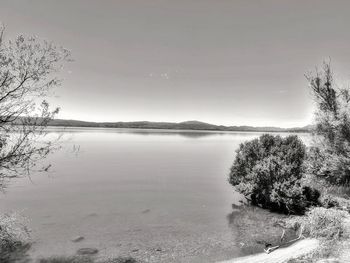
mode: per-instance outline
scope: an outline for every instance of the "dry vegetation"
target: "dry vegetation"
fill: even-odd
[[[11,214],[4,214],[0,215],[0,262],[5,263],[14,261],[18,258],[22,258],[30,246],[30,240],[29,231],[26,226],[28,221],[22,216],[18,213],[13,213]]]

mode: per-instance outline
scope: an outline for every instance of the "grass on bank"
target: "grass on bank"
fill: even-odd
[[[303,235],[308,237],[329,240],[337,240],[343,237],[346,233],[346,228],[344,220],[349,214],[345,211],[340,210],[333,208],[316,207],[308,211],[305,216],[298,216],[288,219],[288,223],[294,228],[301,228],[303,231]]]
[[[328,201],[332,208],[320,207],[314,207],[303,216],[296,216],[292,217],[287,220],[287,226],[302,230],[305,237],[315,238],[321,241],[319,248],[313,252],[300,258],[288,261],[288,263],[317,262],[323,259],[328,259],[332,258],[336,260],[335,262],[342,262],[337,260],[344,251],[344,249],[350,249],[350,248],[344,247],[344,243],[349,242],[350,234],[350,216],[348,208],[349,208],[350,201],[344,198],[331,195],[326,195],[321,198],[321,201]]]

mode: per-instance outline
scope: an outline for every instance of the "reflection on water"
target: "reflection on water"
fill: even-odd
[[[270,213],[252,208],[240,208],[232,211],[231,203],[238,203],[240,196],[233,191],[227,180],[228,172],[233,160],[235,151],[241,142],[258,137],[261,133],[192,132],[188,131],[140,130],[89,128],[50,129],[50,136],[65,135],[63,150],[54,153],[47,162],[53,163],[53,168],[47,176],[32,174],[32,183],[26,178],[12,181],[7,190],[7,194],[0,196],[0,207],[1,211],[20,210],[31,219],[30,225],[35,242],[30,252],[32,257],[56,255],[73,255],[80,247],[90,247],[99,249],[98,257],[117,256],[131,256],[151,262],[211,262],[244,255],[261,248],[258,242],[265,239],[258,233],[274,233],[275,229],[268,224],[261,230],[262,223],[270,217]],[[72,237],[83,236],[84,240],[80,242],[72,242]],[[79,144],[80,150],[77,155],[71,148]],[[301,135],[306,141],[307,135]]]
[[[108,133],[131,134],[147,136],[175,136],[191,138],[198,138],[212,136],[228,136],[232,135],[236,137],[246,138],[248,139],[256,137],[260,135],[264,134],[264,132],[250,132],[228,131],[220,131],[198,130],[184,130],[162,129],[141,129],[133,128],[135,129],[119,128],[109,128],[87,127],[48,127],[48,132],[54,133],[61,132],[74,134],[77,133],[99,133],[101,132]],[[270,132],[273,134],[284,136],[292,134],[295,134],[299,136],[304,140],[309,139],[309,134],[305,133],[286,133]]]

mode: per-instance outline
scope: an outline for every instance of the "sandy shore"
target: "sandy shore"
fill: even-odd
[[[269,254],[263,253],[237,258],[230,260],[218,262],[219,263],[281,263],[293,258],[296,258],[309,253],[316,249],[319,245],[319,241],[315,239],[303,239],[288,247],[278,249]]]

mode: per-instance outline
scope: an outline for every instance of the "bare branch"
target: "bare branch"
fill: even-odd
[[[58,147],[53,140],[45,139],[46,134],[45,130],[50,120],[58,113],[58,109],[50,109],[49,104],[44,100],[39,104],[38,98],[44,99],[53,88],[57,87],[60,82],[57,74],[64,63],[70,61],[70,55],[68,51],[49,42],[39,40],[35,37],[30,37],[18,36],[15,40],[6,42],[4,38],[4,27],[0,27],[0,189],[7,179],[22,175],[31,171],[38,161],[44,158],[53,150]],[[48,170],[44,168],[40,170]]]

